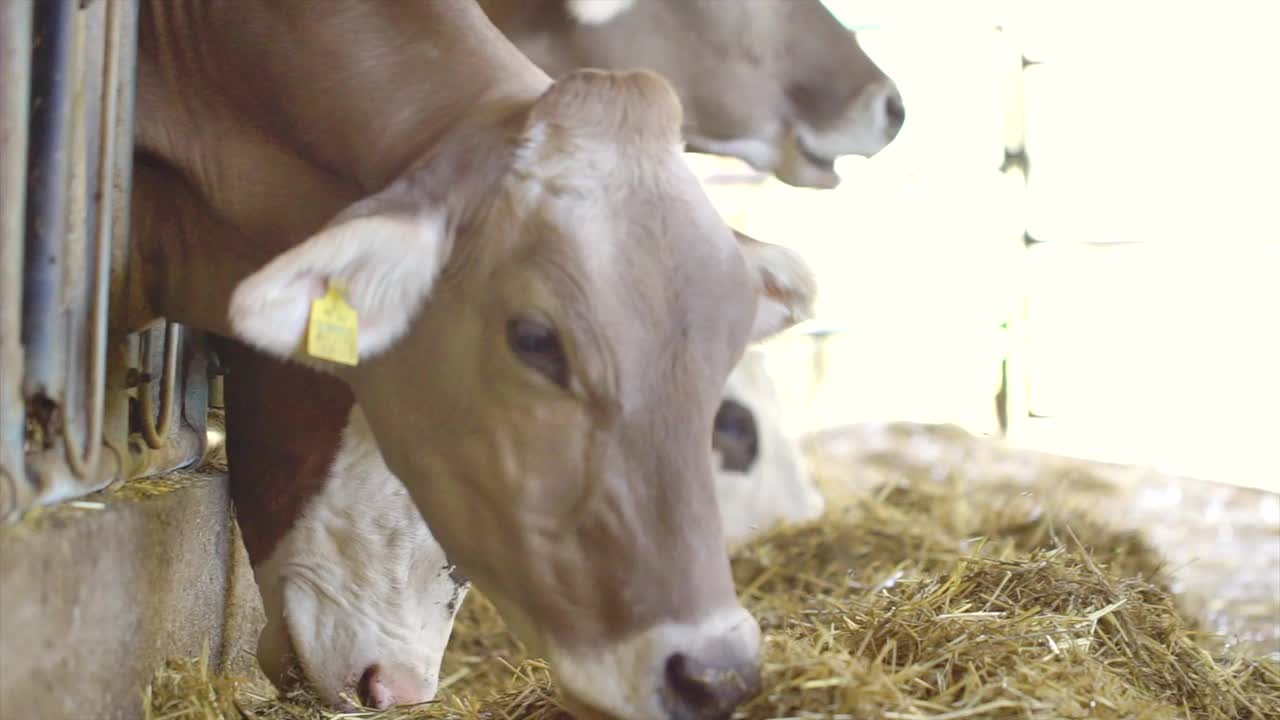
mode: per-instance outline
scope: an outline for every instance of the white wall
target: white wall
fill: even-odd
[[[1010,347],[1030,395],[1017,399],[1054,418],[1015,422],[1010,438],[1027,445],[1111,460],[1154,464],[1171,471],[1280,489],[1280,379],[1280,105],[1272,85],[1280,84],[1280,43],[1274,42],[1280,4],[1235,1],[1179,3],[1142,1],[936,3],[827,0],[859,32],[863,45],[900,84],[907,106],[907,123],[897,142],[874,159],[842,161],[843,186],[834,191],[798,190],[771,180],[759,186],[712,186],[713,197],[736,227],[800,249],[819,270],[821,319],[848,330],[828,343],[826,379],[816,388],[809,340],[789,335],[769,345],[769,363],[786,396],[789,425],[800,430],[866,420],[900,419],[957,423],[979,433],[995,430],[994,401],[1000,359]],[[1004,93],[1018,42],[1044,64],[1027,75],[1027,135],[1033,164],[1030,205],[1024,207],[1018,181],[999,173],[1005,130]],[[1019,239],[1024,210],[1035,235],[1050,242],[1026,253]],[[1077,243],[1140,242],[1100,249]],[[991,30],[998,20],[1010,29],[1006,35]]]

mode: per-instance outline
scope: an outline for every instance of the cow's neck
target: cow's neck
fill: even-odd
[[[433,195],[445,195],[451,205],[465,205],[488,193],[502,169],[503,142],[494,142],[551,81],[511,45],[470,0],[397,3],[332,0],[318,13],[312,0],[248,0],[232,3],[203,0],[149,0],[141,19],[139,41],[139,148],[163,160],[136,170],[135,224],[157,226],[154,242],[137,244],[147,279],[134,285],[146,309],[209,331],[229,334],[225,312],[236,284],[282,251],[308,237],[349,204],[385,184],[410,164],[425,157],[434,167],[420,178]],[[209,209],[226,224],[218,234],[203,230]],[[455,206],[457,222],[465,223],[468,208]],[[157,205],[146,201],[149,195],[165,199]],[[441,76],[446,66],[458,72]]]
[[[237,341],[215,337],[214,346],[224,367],[230,369],[225,394],[228,413],[227,455],[231,472],[230,489],[245,546],[254,567],[261,564],[299,521],[309,503],[325,492],[354,400],[349,388],[341,381],[318,372],[257,353]],[[277,424],[278,418],[292,416],[297,422]]]
[[[226,311],[237,285],[280,254],[308,238],[360,197],[354,185],[332,181],[331,177],[314,169],[280,172],[281,165],[268,161],[262,170],[243,174],[234,192],[221,193],[218,186],[201,194],[173,167],[142,154],[135,163],[132,223],[138,241],[131,244],[136,271],[131,273],[130,323],[135,327],[159,315],[208,331],[231,336]],[[467,227],[499,186],[510,162],[509,148],[494,137],[514,133],[513,124],[524,122],[524,114],[500,105],[478,108],[469,117],[474,119],[447,135],[449,140],[424,157],[430,166],[412,176],[412,190],[423,204],[438,203],[450,218],[454,242],[468,239]],[[280,202],[279,184],[287,183],[291,202]]]
[[[269,128],[305,158],[361,185],[366,192],[380,189],[481,106],[493,104],[531,104],[549,85],[551,80],[502,36],[473,2],[377,3],[347,0],[326,4],[325,12],[316,12],[313,0],[261,0],[251,3],[215,3],[206,8],[218,33],[204,36],[226,51],[213,80],[242,113]],[[269,27],[270,41],[253,35]]]

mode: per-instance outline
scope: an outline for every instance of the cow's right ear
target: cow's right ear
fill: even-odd
[[[606,23],[627,10],[634,4],[636,0],[566,0],[566,8],[570,16],[577,22],[587,25],[597,25]]]
[[[738,231],[733,230],[747,264],[757,281],[758,296],[757,311],[752,333],[753,342],[763,340],[813,316],[817,291],[815,275],[803,258],[794,251],[782,246],[759,241]]]
[[[232,329],[244,341],[275,356],[294,359],[324,369],[327,364],[307,357],[300,351],[305,344],[313,301],[325,295],[331,287],[340,288],[346,302],[357,312],[359,359],[366,359],[384,352],[407,331],[448,257],[451,244],[445,212],[439,208],[421,209],[375,196],[352,206],[307,240],[280,255],[241,282],[232,294],[228,315]]]

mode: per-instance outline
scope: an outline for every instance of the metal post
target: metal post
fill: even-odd
[[[139,13],[139,0],[109,0],[108,6],[113,30],[108,40],[118,66],[115,85],[107,89],[114,95],[116,107],[110,140],[116,147],[108,181],[115,193],[110,207],[110,232],[101,235],[110,242],[110,258],[107,319],[109,358],[107,366],[107,403],[104,425],[104,443],[115,450],[114,455],[123,459],[119,480],[129,479],[129,395],[127,387],[129,356],[126,330],[127,282],[130,253],[130,219],[134,152],[137,26]]]
[[[147,446],[153,449],[159,449],[163,446],[170,431],[175,409],[177,392],[178,359],[182,335],[180,326],[172,322],[164,321],[164,340],[161,371],[157,373],[153,371],[151,344],[152,332],[142,335],[142,385],[138,391],[141,431]],[[159,401],[161,408],[157,418],[149,382],[156,380],[160,382]]]
[[[49,0],[34,4],[34,26],[38,34],[34,39],[31,67],[30,122],[26,216],[26,242],[24,264],[22,338],[25,349],[24,396],[56,404],[61,402],[65,373],[62,353],[58,352],[64,338],[64,321],[59,305],[66,208],[72,69],[74,2],[70,0]]]
[[[93,256],[88,325],[88,377],[84,379],[85,395],[82,412],[85,419],[84,442],[79,441],[73,429],[76,406],[66,407],[67,418],[63,425],[68,463],[74,475],[92,483],[102,445],[105,408],[108,314],[115,192],[113,180],[116,168],[117,143],[114,128],[119,113],[117,89],[122,71],[132,71],[132,66],[122,67],[118,2],[111,2],[104,9],[104,39],[99,90],[100,106],[95,132],[91,132],[91,156],[95,161],[87,178],[87,192],[90,208],[86,215],[87,241]]]
[[[31,43],[33,4],[29,2],[0,2],[0,67],[4,68],[4,81],[0,85],[0,518],[10,516],[21,501],[18,492],[27,490],[24,467],[25,406],[22,393],[23,349],[21,337],[25,207],[28,129],[28,106],[30,95]]]

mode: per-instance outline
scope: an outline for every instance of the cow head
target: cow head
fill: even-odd
[[[348,711],[355,709],[345,696],[377,709],[429,701],[435,697],[442,653],[452,632],[454,617],[470,586],[448,561],[400,483],[381,459],[360,408],[353,408],[327,479],[265,561],[254,565],[256,580],[265,600],[266,622],[256,654],[267,676],[282,688],[294,666],[327,704]],[[793,442],[783,433],[775,390],[758,352],[749,351],[730,375],[712,433],[717,500],[727,541],[734,546],[782,524],[809,521],[821,513],[825,502],[812,483]]]
[[[717,499],[727,542],[731,547],[743,543],[781,524],[803,523],[816,519],[825,510],[825,500],[812,479],[797,447],[780,422],[781,410],[775,387],[765,368],[763,354],[750,350],[729,376],[721,404],[715,416],[713,431],[713,450],[719,471],[716,476]]]
[[[228,315],[236,334],[264,351],[300,359],[311,303],[338,285],[359,315],[360,365],[350,369],[310,360],[349,381],[388,467],[401,479],[449,557],[494,601],[507,622],[535,654],[545,656],[574,706],[623,718],[720,717],[758,688],[760,628],[736,599],[715,500],[708,436],[728,374],[750,341],[771,335],[810,314],[814,292],[812,273],[793,252],[733,234],[714,210],[681,155],[680,102],[668,84],[654,73],[581,70],[562,77],[531,105],[494,112],[489,132],[476,123],[458,130],[383,191],[354,204],[311,238],[281,255],[237,286]]]
[[[558,76],[579,67],[621,68],[644,67],[661,73],[674,85],[685,107],[685,134],[690,150],[736,156],[790,184],[809,187],[832,187],[839,183],[833,161],[844,155],[872,156],[894,140],[905,119],[903,102],[895,85],[861,49],[855,36],[816,0],[480,0],[495,25],[549,75]]]
[[[344,693],[375,709],[429,701],[436,695],[440,665],[457,611],[470,585],[448,560],[399,481],[387,470],[360,410],[353,408],[327,479],[265,561],[253,566],[267,621],[260,636],[257,657],[266,675],[282,688],[296,663],[303,677],[328,705],[354,711]]]

